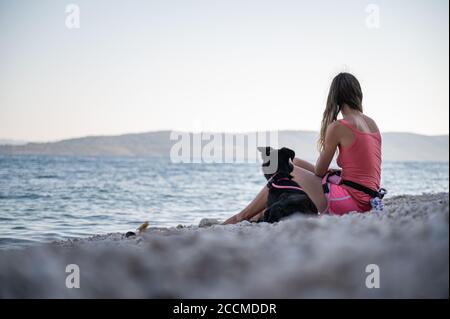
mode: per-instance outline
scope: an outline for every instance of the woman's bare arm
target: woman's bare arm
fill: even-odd
[[[312,172],[314,173],[315,171],[315,166],[312,164],[304,160],[298,158],[294,158],[293,163],[295,165]]]
[[[314,172],[318,176],[323,177],[327,173],[330,164],[333,158],[340,140],[342,134],[336,121],[328,126],[326,133],[324,149],[321,153],[317,161]]]

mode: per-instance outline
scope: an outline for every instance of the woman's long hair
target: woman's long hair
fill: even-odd
[[[349,73],[339,73],[333,80],[330,87],[325,110],[323,116],[318,144],[320,152],[324,149],[325,136],[327,128],[331,123],[335,121],[344,104],[348,105],[351,108],[362,112],[363,110],[362,104],[363,96],[360,84],[356,77]]]

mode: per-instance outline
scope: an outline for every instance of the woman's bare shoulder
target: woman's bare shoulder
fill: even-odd
[[[369,128],[371,132],[375,132],[379,131],[378,125],[376,123],[373,119],[366,115],[363,115],[365,121]]]

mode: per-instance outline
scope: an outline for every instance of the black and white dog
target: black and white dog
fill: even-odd
[[[293,165],[291,161],[296,156],[293,150],[284,147],[278,150],[268,147],[258,147],[263,161],[262,168],[264,175],[268,181],[267,185],[269,189],[267,204],[267,208],[261,221],[273,223],[278,221],[282,218],[297,212],[305,214],[317,215],[318,211],[314,204],[307,195],[296,182],[292,180],[291,172],[293,171]]]

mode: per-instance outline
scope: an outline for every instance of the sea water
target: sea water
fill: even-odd
[[[171,163],[169,159],[161,158],[87,157],[13,156],[0,156],[0,248],[20,247],[53,240],[133,230],[145,221],[149,221],[151,226],[159,227],[197,224],[203,217],[224,219],[242,209],[257,193],[265,183],[259,164],[187,164]],[[449,164],[433,162],[384,162],[382,169],[382,185],[389,190],[389,195],[449,192]]]

